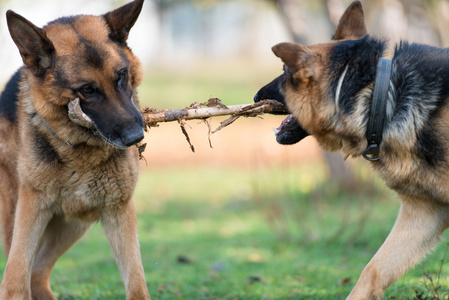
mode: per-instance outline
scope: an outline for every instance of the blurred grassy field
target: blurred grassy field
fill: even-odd
[[[233,169],[213,169],[202,167],[195,169],[143,171],[136,193],[136,201],[142,257],[149,289],[154,299],[344,299],[353,286],[360,272],[384,240],[393,224],[399,204],[392,193],[376,187],[353,195],[343,194],[326,181],[325,167],[320,164],[305,164],[300,167],[252,171],[240,171]],[[77,244],[57,263],[52,276],[52,286],[59,299],[125,299],[124,289],[116,266],[100,225],[96,224],[81,241]],[[427,292],[426,284],[430,283],[418,266],[390,288],[386,299],[413,299],[416,289]],[[441,244],[422,264],[434,277],[438,272],[446,245]],[[447,289],[448,269],[443,268],[441,284]],[[6,260],[2,257],[2,267]]]
[[[270,156],[256,146],[245,158],[256,152],[261,157],[258,164],[228,163],[226,153],[241,147],[230,136],[227,142],[218,143],[211,152],[227,147],[222,153],[221,163],[215,163],[217,158],[199,159],[190,164],[183,164],[172,156],[189,151],[186,144],[170,152],[163,140],[150,146],[163,149],[156,160],[162,161],[165,150],[166,159],[162,164],[150,160],[148,164],[142,163],[142,172],[135,195],[142,255],[148,286],[153,299],[344,299],[351,290],[361,271],[383,242],[393,225],[399,206],[395,195],[373,176],[366,163],[354,164],[355,175],[362,180],[360,189],[352,194],[344,193],[328,179],[326,165],[318,158],[293,158],[282,164],[269,164]],[[194,70],[181,70],[155,68],[146,74],[145,83],[140,90],[142,105],[159,108],[182,108],[195,101],[204,101],[211,97],[220,97],[225,104],[249,103],[257,89],[279,73],[275,68],[235,65],[223,66],[202,66]],[[125,292],[121,279],[100,224],[96,224],[56,265],[52,277],[52,287],[59,299],[125,299]],[[386,299],[414,299],[417,290],[430,296],[430,282],[419,265],[388,289]],[[421,263],[435,281],[447,246],[443,243]],[[449,289],[448,270],[444,265],[441,277],[441,294]],[[235,123],[236,135],[246,123]],[[3,254],[0,258],[2,269],[7,263]],[[151,131],[147,138],[150,142],[153,137]],[[265,122],[259,130],[267,130]],[[164,130],[165,123],[158,130]]]
[[[211,98],[220,98],[224,104],[229,105],[251,103],[256,92],[263,86],[282,73],[282,64],[266,65],[261,66],[254,62],[236,61],[237,62],[210,63],[204,62],[196,65],[184,66],[172,65],[174,66],[156,66],[145,73],[143,85],[139,88],[139,95],[142,106],[147,106],[162,109],[170,108],[171,109],[183,108],[194,102],[204,102]]]

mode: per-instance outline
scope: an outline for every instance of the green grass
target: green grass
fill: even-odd
[[[384,240],[394,222],[399,204],[393,193],[375,189],[362,194],[346,195],[330,187],[325,180],[324,166],[317,164],[285,169],[244,170],[199,168],[179,170],[152,170],[144,169],[135,195],[138,218],[142,257],[149,289],[154,299],[345,299],[363,268]],[[125,295],[120,276],[100,225],[96,224],[57,264],[52,275],[52,286],[59,299],[124,299]],[[427,291],[425,285],[427,281],[421,268],[417,267],[409,272],[388,290],[386,298],[397,299],[412,299],[416,289]],[[443,243],[422,263],[435,278],[446,247]],[[448,290],[447,269],[443,268],[442,285]],[[191,263],[178,263],[178,256],[186,257]],[[5,257],[1,256],[1,265],[5,266]]]

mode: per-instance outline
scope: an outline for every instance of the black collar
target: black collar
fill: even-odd
[[[364,158],[370,161],[377,161],[380,157],[380,145],[382,141],[382,137],[386,115],[386,103],[387,101],[391,75],[391,69],[392,61],[391,59],[381,58],[378,62],[372,97],[371,106],[366,135],[368,145],[363,154]]]

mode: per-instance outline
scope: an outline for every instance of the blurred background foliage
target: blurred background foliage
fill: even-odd
[[[189,122],[188,131],[197,153],[191,152],[177,124],[161,124],[146,135],[147,148],[135,199],[138,214],[143,257],[150,291],[160,299],[184,298],[197,299],[223,298],[236,299],[282,298],[301,299],[343,299],[353,285],[360,271],[384,240],[393,224],[399,204],[394,193],[386,189],[363,159],[343,161],[342,156],[322,153],[312,136],[293,146],[278,146],[271,130],[282,122],[282,116],[264,116],[263,119],[242,119],[212,136],[212,150],[207,139],[207,126],[201,122]],[[143,63],[145,78],[139,92],[142,105],[160,109],[185,107],[194,102],[203,102],[212,97],[218,97],[226,104],[251,103],[257,90],[281,73],[282,64],[271,52],[271,47],[279,42],[294,41],[308,45],[328,41],[350,0],[146,0],[142,14],[131,32],[129,44]],[[449,46],[449,0],[364,0],[363,4],[368,32],[389,39],[390,52],[401,39],[443,47]],[[111,255],[105,257],[107,243],[97,226],[57,264],[55,271],[55,290],[61,299],[115,299],[123,297],[123,289],[116,284],[120,279]],[[12,9],[40,26],[60,16],[84,13],[101,14],[127,2],[123,0],[71,0],[0,0],[0,16],[4,16],[7,9]],[[0,87],[21,64],[20,56],[8,33],[5,17],[0,17]],[[415,289],[427,291],[428,276],[418,267],[389,289],[387,298],[408,299],[416,296]],[[438,270],[445,247],[439,247],[422,266],[431,272]],[[213,119],[211,127],[217,127],[221,119]],[[76,270],[80,264],[85,269],[82,276]],[[99,277],[106,279],[100,288],[97,283]],[[440,282],[447,291],[448,281]],[[186,257],[190,263],[181,266]],[[4,266],[5,257],[0,257]]]

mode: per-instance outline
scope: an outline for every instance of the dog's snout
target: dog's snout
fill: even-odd
[[[254,97],[254,102],[256,102],[256,103],[263,100],[269,99],[273,99],[275,98],[271,96],[270,93],[267,93],[267,87],[265,86],[258,91]]]
[[[280,89],[281,84],[283,79],[283,74],[268,84],[263,87],[258,91],[254,97],[254,101],[257,102],[268,99],[273,100],[280,101],[278,102],[284,103],[284,97]]]
[[[124,135],[123,140],[123,144],[127,147],[129,147],[138,143],[144,138],[144,132],[143,130],[139,128],[138,130],[137,128],[135,129],[128,130],[128,132]]]

